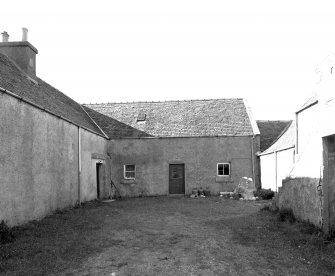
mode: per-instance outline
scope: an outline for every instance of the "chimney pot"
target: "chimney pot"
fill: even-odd
[[[27,41],[28,39],[28,29],[24,27],[22,29],[22,41]]]
[[[7,32],[5,31],[1,33],[2,35],[2,42],[8,42],[9,36]]]

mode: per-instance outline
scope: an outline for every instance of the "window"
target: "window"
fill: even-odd
[[[230,174],[230,163],[218,163],[217,166],[217,175],[220,176],[229,176]]]
[[[145,122],[146,120],[146,114],[142,112],[141,111],[138,115],[137,120],[137,122]]]
[[[133,165],[124,165],[124,178],[127,179],[135,179],[136,169],[135,165],[131,164]]]

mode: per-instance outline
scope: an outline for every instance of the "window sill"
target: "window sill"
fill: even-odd
[[[233,183],[233,181],[230,176],[216,176],[215,181],[215,182],[220,183]]]
[[[136,182],[137,184],[136,179],[123,179],[119,182],[122,184],[136,184]]]

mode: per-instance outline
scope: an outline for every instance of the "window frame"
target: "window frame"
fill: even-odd
[[[136,178],[136,165],[134,164],[124,164],[124,171],[123,169],[124,173],[124,179],[131,180],[135,180]],[[134,177],[127,177],[126,174],[128,172],[132,172],[134,173]],[[126,166],[134,166],[134,170],[126,170]]]
[[[230,177],[231,173],[231,164],[228,162],[219,162],[221,163],[217,163],[217,176],[220,177]],[[219,165],[223,165],[223,174],[224,172],[224,165],[228,165],[229,167],[229,174],[227,175],[224,174],[220,175],[219,172]]]

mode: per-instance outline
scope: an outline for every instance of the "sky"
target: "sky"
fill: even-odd
[[[20,41],[23,27],[29,28],[28,41],[38,49],[37,62],[37,75],[78,102],[85,103],[179,100],[225,98],[247,98],[255,118],[261,120],[282,120],[293,119],[294,113],[315,91],[318,80],[316,72],[317,65],[328,55],[335,53],[335,4],[330,1],[268,0],[237,0],[231,1],[201,0],[171,0],[167,1],[151,0],[68,1],[63,0],[51,1],[23,1],[11,0],[1,4],[0,32],[6,31],[10,34],[9,41]]]

